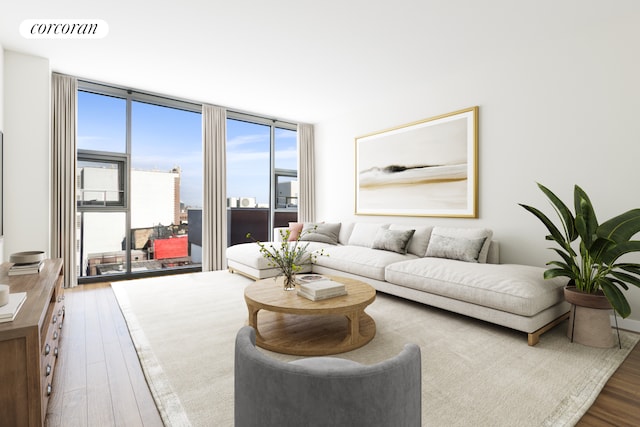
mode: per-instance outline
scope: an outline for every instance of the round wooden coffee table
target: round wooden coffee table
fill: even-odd
[[[281,353],[307,356],[336,354],[359,348],[373,339],[376,330],[375,321],[363,310],[375,300],[376,292],[374,288],[363,282],[353,279],[341,277],[330,277],[331,279],[345,284],[348,294],[319,301],[313,301],[298,295],[297,291],[284,291],[282,278],[274,279],[263,279],[249,285],[245,290],[245,299],[249,314],[249,325],[256,329],[256,344],[265,349]]]

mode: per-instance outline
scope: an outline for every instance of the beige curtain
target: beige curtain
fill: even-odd
[[[202,271],[222,270],[226,268],[227,226],[226,179],[226,112],[224,108],[207,105],[203,105],[202,117],[203,133],[204,181],[202,239]]]
[[[298,139],[299,161],[299,169],[298,173],[300,186],[299,190],[298,213],[298,222],[311,222],[315,221],[315,213],[316,209],[315,202],[315,178],[314,155],[314,129],[313,125],[307,124],[299,124],[297,132]]]
[[[59,75],[54,73],[52,77],[52,156],[53,160],[52,171],[52,204],[52,258],[63,258],[64,287],[73,287],[77,285],[76,246],[76,121],[77,99],[77,79],[70,76]]]

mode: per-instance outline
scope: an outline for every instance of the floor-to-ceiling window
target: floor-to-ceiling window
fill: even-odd
[[[297,168],[297,136],[296,125],[269,119],[234,113],[229,113],[227,120],[227,170],[228,222],[228,244],[231,245],[247,241],[246,234],[250,232],[253,238],[263,241],[270,240],[272,227],[285,226],[297,219],[298,187]]]
[[[201,225],[202,191],[202,174],[201,105],[84,82],[79,85],[78,100],[78,165],[77,174],[78,240],[79,279],[110,275],[127,275],[181,269],[199,269],[201,260],[199,246]]]

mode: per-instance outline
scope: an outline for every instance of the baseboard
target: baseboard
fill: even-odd
[[[640,321],[632,319],[623,319],[617,316],[617,323],[619,328],[622,329],[638,333],[640,333]],[[613,314],[611,317],[611,322],[612,326],[616,326],[615,320]]]

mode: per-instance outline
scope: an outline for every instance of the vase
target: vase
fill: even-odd
[[[607,299],[602,292],[591,294],[579,291],[573,286],[567,286],[563,289],[566,301],[572,304],[567,332],[567,336],[575,342],[588,346],[602,348],[610,348],[615,344],[614,335],[611,325],[610,315],[612,307]]]
[[[283,280],[284,286],[284,290],[286,291],[290,291],[295,290],[296,283],[295,276],[293,275],[285,275]]]

